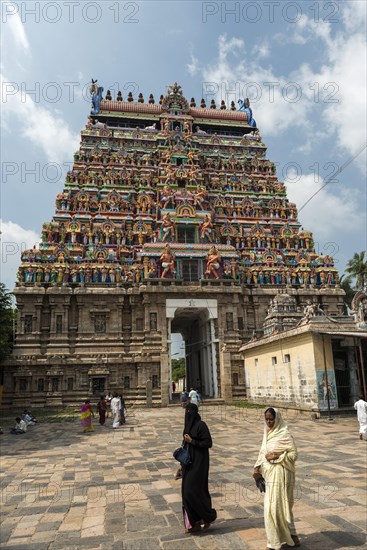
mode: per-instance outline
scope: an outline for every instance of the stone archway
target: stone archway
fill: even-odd
[[[193,387],[199,390],[206,397],[218,398],[220,391],[218,380],[218,341],[215,337],[215,328],[214,323],[218,316],[217,300],[197,299],[166,299],[166,314],[168,321],[168,341],[171,342],[171,333],[181,333],[185,343],[186,381],[187,388]]]

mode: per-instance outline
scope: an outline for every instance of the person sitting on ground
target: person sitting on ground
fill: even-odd
[[[19,417],[15,418],[16,422],[15,427],[10,430],[10,433],[15,434],[22,434],[26,433],[27,429],[27,425],[26,422]]]
[[[22,413],[21,418],[24,421],[28,427],[30,425],[35,425],[35,420],[34,422],[32,415],[29,413],[30,412],[26,410]]]

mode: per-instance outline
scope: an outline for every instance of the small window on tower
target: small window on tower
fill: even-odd
[[[58,334],[62,333],[62,315],[57,315],[56,318],[56,333]]]
[[[95,324],[94,322],[95,328],[95,333],[106,333],[106,315],[104,314],[98,314],[96,315],[95,316]]]
[[[233,330],[233,313],[231,312],[227,313],[226,314],[226,322],[228,332]]]
[[[32,333],[33,326],[33,316],[31,315],[25,315],[24,322],[24,332],[27,333]]]

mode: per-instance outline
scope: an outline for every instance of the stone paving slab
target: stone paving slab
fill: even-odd
[[[195,536],[185,535],[182,521],[180,482],[173,479],[178,464],[172,459],[172,452],[181,442],[184,411],[180,408],[142,410],[130,411],[127,425],[117,430],[95,424],[95,432],[84,435],[79,422],[60,424],[43,424],[30,427],[26,434],[18,436],[7,434],[1,435],[0,499],[1,505],[0,548],[36,550],[103,550],[237,550],[260,550],[265,548],[266,542],[263,520],[263,497],[257,490],[251,476],[262,438],[262,411],[254,409],[240,409],[225,405],[209,407],[203,405],[200,413],[211,429],[214,445],[211,451],[210,490],[219,518],[208,531]],[[293,411],[287,413],[287,420],[298,446],[295,516],[297,528],[304,550],[346,550],[366,548],[367,462],[366,443],[359,440],[357,420],[353,417],[314,421]]]

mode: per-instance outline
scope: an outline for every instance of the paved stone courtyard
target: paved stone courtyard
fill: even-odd
[[[262,440],[262,411],[220,406],[203,406],[200,413],[211,429],[214,445],[211,454],[210,487],[218,518],[209,530],[196,536],[185,535],[181,515],[180,482],[173,479],[177,464],[172,457],[172,451],[180,444],[183,424],[183,409],[176,408],[129,411],[126,425],[118,430],[111,430],[111,419],[104,428],[95,423],[95,433],[83,434],[80,423],[40,424],[29,428],[27,434],[16,436],[5,434],[1,436],[1,547],[19,550],[95,549],[114,550],[180,550],[265,549],[266,542],[263,520],[262,496],[257,491],[250,474]],[[366,548],[366,442],[358,440],[358,424],[355,417],[314,421],[295,412],[288,412],[287,419],[299,449],[295,514],[296,524],[303,550],[324,550]]]

